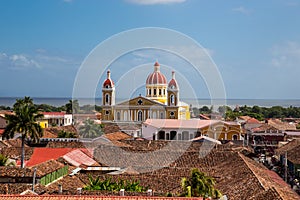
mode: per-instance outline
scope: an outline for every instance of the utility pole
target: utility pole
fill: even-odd
[[[36,175],[37,168],[34,168],[33,178],[32,191],[34,192],[35,183]]]

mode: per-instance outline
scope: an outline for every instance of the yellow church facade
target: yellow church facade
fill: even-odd
[[[165,76],[160,71],[160,66],[157,61],[154,65],[154,71],[147,76],[146,83],[146,92],[145,96],[140,95],[140,96],[115,104],[115,100],[116,92],[114,83],[111,77],[110,71],[107,72],[107,78],[104,82],[102,86],[102,120],[105,121],[128,122],[142,122],[148,119],[190,119],[189,105],[183,102],[180,102],[179,95],[179,86],[175,78],[175,71],[172,72],[172,78],[168,83]]]

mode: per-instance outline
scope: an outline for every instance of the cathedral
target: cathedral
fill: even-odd
[[[140,95],[140,96],[118,103],[115,102],[116,95],[116,91],[114,83],[111,77],[111,73],[108,69],[107,73],[107,77],[102,86],[102,121],[127,122],[143,122],[148,119],[190,119],[189,105],[185,103],[180,101],[179,96],[179,86],[175,78],[175,73],[176,72],[172,71],[172,78],[168,83],[164,74],[160,72],[160,66],[157,61],[154,65],[154,71],[147,76],[146,83],[146,92],[145,96]]]

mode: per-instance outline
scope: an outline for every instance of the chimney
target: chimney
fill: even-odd
[[[148,189],[147,192],[147,196],[153,196],[153,194],[152,189]]]
[[[82,188],[77,188],[77,193],[79,196],[80,194],[81,196]]]
[[[120,189],[119,195],[121,196],[125,196],[125,189]]]
[[[58,186],[58,193],[61,194],[62,194],[62,185],[60,183]]]

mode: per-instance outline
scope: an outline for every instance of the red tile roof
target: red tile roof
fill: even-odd
[[[42,112],[43,115],[56,115],[63,116],[67,113],[61,112]]]
[[[35,148],[33,154],[30,159],[27,163],[26,165],[29,166],[33,166],[47,161],[53,159],[55,160],[73,150],[72,148]]]

